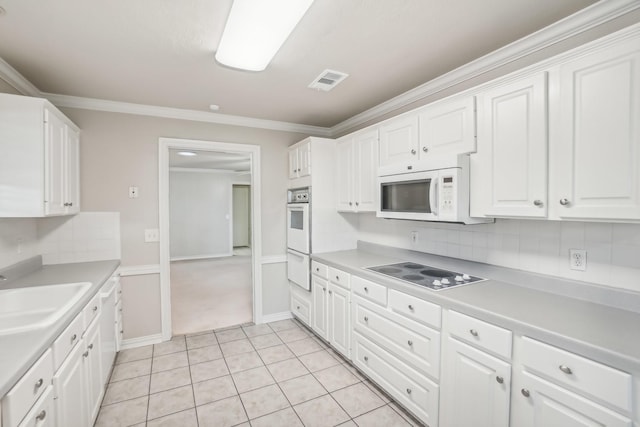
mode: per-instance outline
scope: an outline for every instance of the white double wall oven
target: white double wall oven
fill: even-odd
[[[287,266],[288,279],[292,282],[306,290],[310,290],[310,260],[311,242],[310,199],[310,190],[308,186],[304,188],[294,189],[288,190],[287,219]]]

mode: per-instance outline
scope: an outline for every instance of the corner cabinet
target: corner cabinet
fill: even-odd
[[[378,163],[378,130],[374,129],[352,135],[337,142],[337,175],[336,184],[337,210],[341,212],[375,212],[377,208],[377,202],[378,194],[376,186],[376,179]]]
[[[79,128],[48,101],[44,99],[5,94],[0,94],[0,148],[3,154],[0,158],[0,194],[0,217],[38,217],[74,214],[80,212],[79,187]]]

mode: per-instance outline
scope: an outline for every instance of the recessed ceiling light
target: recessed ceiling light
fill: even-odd
[[[177,154],[181,156],[187,156],[185,157],[196,156],[197,154],[197,153],[190,151],[179,151]]]
[[[313,0],[234,0],[215,57],[218,62],[229,67],[252,71],[260,71],[264,70],[309,8]]]
[[[214,111],[218,111],[220,108],[220,106],[216,104],[212,104],[209,106],[210,110]]]

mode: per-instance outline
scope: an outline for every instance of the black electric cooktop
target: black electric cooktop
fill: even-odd
[[[452,271],[440,269],[429,266],[411,262],[403,262],[399,263],[370,267],[366,269],[394,278],[428,288],[437,291],[460,285],[468,284],[486,280],[486,279]]]

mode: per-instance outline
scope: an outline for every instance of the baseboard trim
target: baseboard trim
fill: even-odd
[[[273,322],[290,319],[294,317],[290,311],[285,311],[287,312],[283,312],[265,315],[262,316],[261,323],[268,323]]]
[[[124,277],[125,276],[132,276],[152,274],[160,274],[160,268],[159,264],[150,264],[148,265],[144,265],[122,266],[119,268],[120,276]]]
[[[122,341],[121,345],[120,350],[124,350],[134,348],[161,343],[163,341],[162,334],[156,334],[152,335],[135,338],[127,339]]]

